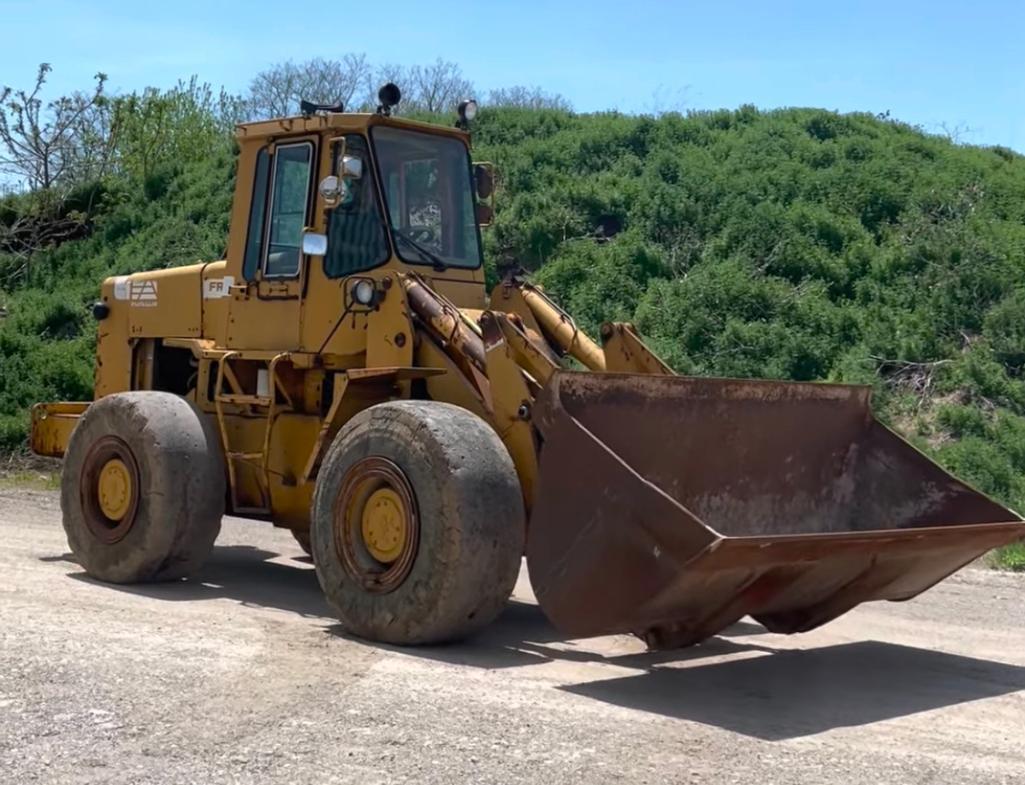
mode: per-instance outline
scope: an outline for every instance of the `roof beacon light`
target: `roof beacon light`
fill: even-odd
[[[389,82],[384,85],[379,89],[378,98],[380,103],[377,109],[378,113],[384,115],[390,115],[392,108],[400,103],[401,95],[400,89],[393,83]]]

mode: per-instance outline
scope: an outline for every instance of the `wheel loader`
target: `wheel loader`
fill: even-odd
[[[748,615],[775,633],[806,632],[869,600],[908,600],[989,550],[1025,536],[1022,518],[951,476],[872,417],[867,387],[677,376],[625,322],[604,324],[597,342],[580,330],[571,316],[522,275],[507,274],[489,294],[485,289],[480,230],[492,216],[495,180],[490,165],[472,163],[469,126],[476,104],[464,101],[454,128],[396,117],[399,91],[389,84],[372,114],[304,103],[302,115],[239,125],[238,175],[224,260],[108,278],[94,309],[98,330],[94,402],[38,404],[33,411],[31,442],[36,453],[64,458],[61,494],[64,527],[74,556],[91,577],[114,583],[172,580],[194,575],[211,551],[223,514],[266,520],[289,530],[312,557],[319,583],[346,630],[365,639],[400,644],[436,643],[461,638],[495,619],[512,591],[524,554],[536,599],[551,622],[569,636],[634,633],[656,648],[697,644]]]

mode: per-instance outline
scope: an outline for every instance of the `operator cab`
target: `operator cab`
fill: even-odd
[[[224,298],[204,300],[203,318],[210,326],[225,325],[224,345],[238,350],[262,348],[269,351],[356,352],[358,339],[337,328],[339,318],[354,304],[353,293],[360,280],[382,281],[393,273],[415,273],[457,308],[482,309],[487,304],[480,229],[493,215],[493,180],[489,164],[472,164],[466,106],[455,128],[395,117],[390,114],[399,93],[395,86],[375,113],[344,113],[338,108],[303,104],[304,115],[243,124],[238,129],[240,153],[228,251],[223,266],[209,266],[203,274]],[[377,302],[376,296],[368,303],[355,303],[357,311]]]
[[[323,257],[323,270],[328,278],[339,278],[373,269],[390,261],[430,270],[436,274],[480,269],[483,263],[479,227],[491,222],[493,181],[490,165],[473,165],[470,159],[468,125],[476,113],[476,102],[464,101],[459,107],[458,130],[392,118],[392,109],[399,103],[400,91],[391,83],[379,91],[380,106],[374,115],[343,115],[340,107],[302,102],[303,120],[323,119],[331,126],[359,124],[358,130],[324,138],[329,147],[329,172],[320,178],[315,196],[323,209],[318,216],[309,215],[304,202],[307,181],[301,168],[281,180],[270,174],[272,198],[278,202],[281,190],[292,189],[293,211],[271,209],[270,224],[264,239],[265,260],[261,270],[269,277],[298,267],[302,255]],[[313,175],[315,154],[304,141],[280,146],[277,158],[293,157]],[[258,160],[257,189],[261,186]]]

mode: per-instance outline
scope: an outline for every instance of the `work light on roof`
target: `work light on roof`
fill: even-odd
[[[458,110],[459,118],[462,124],[466,124],[473,121],[477,115],[478,109],[478,103],[473,99],[468,99],[461,102],[458,106]]]
[[[389,115],[393,107],[399,104],[401,97],[401,92],[396,84],[389,82],[384,85],[380,88],[378,93],[379,105],[377,110],[379,114]]]

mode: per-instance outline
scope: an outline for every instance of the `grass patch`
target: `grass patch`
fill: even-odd
[[[1019,542],[993,552],[990,562],[992,566],[998,569],[1020,572],[1025,572],[1025,542]]]
[[[60,475],[57,471],[21,470],[0,472],[0,489],[22,489],[48,491],[59,490],[61,482]]]

